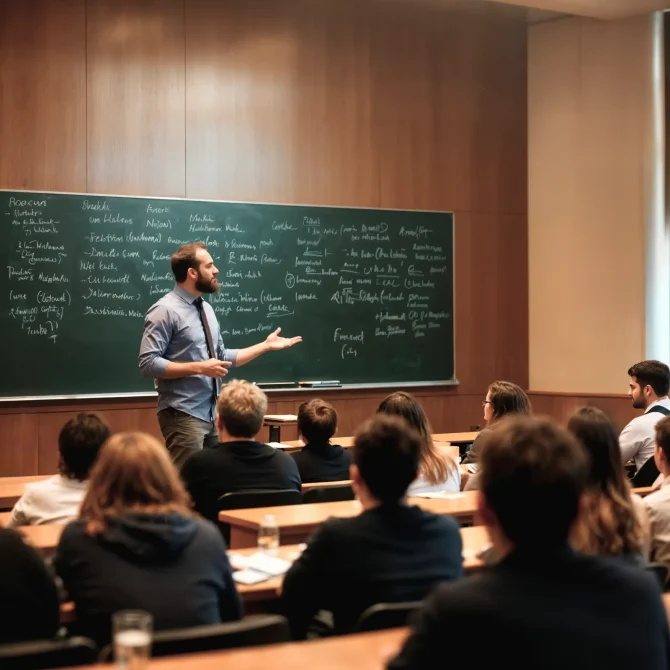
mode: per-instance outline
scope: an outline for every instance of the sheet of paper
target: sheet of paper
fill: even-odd
[[[263,417],[267,420],[282,421],[297,421],[297,415],[291,414],[270,414]]]
[[[277,442],[267,442],[268,445],[275,449],[281,449],[279,450],[288,449],[295,449],[295,447],[290,447],[292,446],[283,443]]]
[[[413,495],[412,497],[426,498],[435,499],[453,499],[464,498],[467,496],[463,493],[445,492],[426,492],[424,493],[418,493]]]
[[[285,574],[291,566],[290,562],[280,558],[269,556],[260,552],[257,552],[248,558],[247,568],[272,576],[279,576]]]
[[[247,585],[251,585],[267,581],[270,577],[269,575],[250,569],[243,569],[245,570],[240,570],[233,573],[233,579],[238,583]]]

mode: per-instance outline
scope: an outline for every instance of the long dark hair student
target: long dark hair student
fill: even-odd
[[[616,429],[608,416],[600,409],[593,407],[583,407],[573,414],[568,423],[568,430],[576,436],[589,458],[589,475],[586,492],[585,507],[573,531],[572,544],[578,550],[591,555],[633,555],[642,553],[645,540],[645,530],[640,514],[636,509],[621,461],[621,456]]]
[[[403,417],[408,424],[418,432],[422,439],[422,445],[420,459],[420,474],[430,485],[437,485],[447,480],[452,472],[457,466],[453,460],[438,450],[432,438],[430,425],[421,405],[411,394],[400,391],[387,396],[378,407],[377,413],[381,413]]]

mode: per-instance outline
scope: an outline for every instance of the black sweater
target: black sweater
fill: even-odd
[[[394,504],[381,506],[364,512],[355,518],[329,520],[323,523],[309,540],[304,552],[291,568],[284,580],[282,599],[295,638],[304,637],[312,617],[321,609],[333,612],[336,632],[349,632],[362,613],[373,604],[420,600],[440,581],[462,577],[462,543],[458,524],[451,517],[432,514],[414,506]]]
[[[226,493],[255,489],[276,490],[292,490],[301,491],[301,481],[297,466],[288,454],[257,441],[236,441],[220,444],[212,449],[205,449],[197,452],[188,458],[181,471],[182,477],[194,502],[195,509],[204,517],[212,521],[217,521],[217,499]]]
[[[0,643],[10,643],[31,640],[52,638],[59,629],[59,598],[54,579],[40,556],[35,549],[25,543],[17,531],[0,528]]]
[[[76,607],[77,621],[71,632],[89,636],[103,643],[109,640],[111,632],[111,615],[121,609],[139,609],[149,611],[154,616],[154,628],[158,630],[219,623],[223,621],[240,619],[242,612],[241,602],[232,578],[232,572],[221,536],[217,528],[208,522],[177,515],[128,514],[111,520],[106,531],[96,536],[88,535],[83,521],[72,522],[63,532],[54,561],[54,565]]]
[[[330,482],[334,481],[349,480],[350,474],[351,457],[348,451],[339,445],[334,445],[327,443],[312,443],[307,444],[303,449],[290,455],[297,464],[302,483]]]
[[[669,631],[658,585],[653,575],[614,559],[579,556],[565,546],[553,551],[514,552],[495,567],[456,583],[443,585],[431,596],[417,619],[414,630],[398,657],[390,663],[389,670],[417,670],[433,666],[436,658],[448,658],[450,667],[487,670],[496,667],[510,667],[516,670],[595,670],[668,670],[670,658]]]

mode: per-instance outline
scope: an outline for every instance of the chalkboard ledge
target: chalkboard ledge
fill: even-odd
[[[310,388],[295,387],[291,388],[263,389],[268,395],[292,393],[314,393],[318,391],[330,393],[340,391],[378,389],[412,388],[446,386],[457,386],[461,383],[456,379],[446,380],[403,382],[392,382],[353,384],[343,384],[337,387]],[[0,405],[7,403],[33,403],[59,401],[78,401],[153,398],[157,397],[157,392],[133,392],[131,393],[113,393],[23,396],[9,397],[0,397]]]

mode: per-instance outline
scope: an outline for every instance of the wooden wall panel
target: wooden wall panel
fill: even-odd
[[[0,415],[0,476],[16,476],[32,474],[36,474],[38,470],[38,439],[37,422],[33,416],[26,414],[18,414],[16,415]]]
[[[187,197],[330,205],[379,206],[379,179],[378,156],[373,143],[369,27],[371,19],[368,3],[298,0],[275,2],[264,0],[188,0],[186,14]]]
[[[654,190],[662,161],[656,161],[654,127],[656,119],[653,17],[642,16],[621,21],[594,21],[572,17],[529,27],[529,256],[529,346],[530,386],[533,390],[571,393],[619,393],[628,365],[645,358],[647,309],[653,310],[655,296],[647,295],[645,278],[655,276],[647,262],[646,222],[655,221]],[[661,257],[660,266],[667,266],[667,254]]]
[[[570,416],[579,408],[587,405],[591,405],[599,408],[606,412],[612,419],[619,431],[633,418],[640,415],[640,411],[633,408],[629,397],[625,395],[591,394],[576,395],[565,393],[537,392],[528,392],[535,413],[553,417],[562,424],[566,424]]]
[[[25,167],[14,172],[0,153],[0,180],[19,174],[8,186],[137,194],[455,211],[456,218],[456,368],[461,387],[416,389],[436,432],[461,431],[482,423],[481,399],[490,381],[504,377],[528,386],[526,179],[526,25],[482,2],[476,12],[436,4],[377,0],[349,3],[338,0],[194,0],[29,0],[12,4],[11,30],[0,24],[0,55],[12,65],[0,71],[0,139],[18,161],[24,150],[24,134],[36,126]],[[159,435],[154,401],[138,400],[0,406],[0,470],[6,459],[13,474],[53,471],[57,434],[67,417],[82,409],[102,410],[116,430],[141,429]],[[325,393],[340,413],[340,434],[347,435],[372,414],[387,391]],[[42,52],[26,66],[16,36],[25,35],[36,14],[55,59]],[[57,117],[32,108],[54,97],[52,85],[63,95],[54,102],[61,122],[81,133],[48,138],[45,167],[33,156]],[[43,88],[34,104],[7,102],[5,81],[14,83],[24,70]],[[271,395],[269,412],[295,412],[304,394]],[[71,175],[62,186],[61,154],[67,157]],[[21,435],[23,455],[17,457],[12,440]],[[281,434],[288,439],[295,436],[292,428]]]
[[[426,7],[420,12],[413,3],[387,3],[374,29],[373,65],[375,74],[374,104],[376,144],[380,153],[381,183],[381,203],[382,207],[441,209],[459,211],[522,214],[527,213],[526,28],[523,22],[437,7]]]
[[[85,0],[25,0],[21,2],[0,2],[0,188],[38,190],[86,191],[86,135]]]
[[[506,379],[526,388],[528,383],[528,302],[527,215],[501,215],[461,212],[456,212],[456,263],[455,274],[456,376],[461,381],[460,392],[484,395],[489,384],[496,379]]]
[[[184,197],[185,190],[184,0],[87,0],[87,32],[88,192]]]
[[[38,426],[38,474],[49,474],[57,471],[58,459],[58,436],[61,429],[66,422],[82,411],[97,411],[109,424],[112,432],[133,431],[141,431],[149,433],[162,440],[162,436],[157,422],[155,406],[150,408],[144,407],[144,401],[138,406],[134,403],[129,404],[127,408],[106,408],[98,409],[94,403],[81,406],[75,409],[66,405],[55,411],[45,411],[34,414],[12,415],[16,417],[30,417]]]

